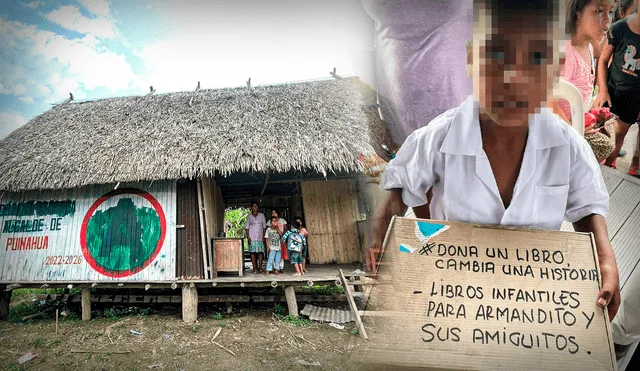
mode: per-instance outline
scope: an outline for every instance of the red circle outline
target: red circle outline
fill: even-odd
[[[157,256],[162,248],[166,233],[166,217],[159,202],[148,192],[134,188],[122,188],[110,192],[102,196],[93,203],[85,215],[82,223],[80,235],[80,242],[83,254],[86,260],[93,269],[102,274],[109,277],[118,278],[127,277],[135,274],[146,268]],[[86,239],[86,232],[89,221],[98,207],[108,199],[121,194],[134,194],[142,197],[151,203],[160,219],[161,234],[156,247],[150,257],[144,261],[142,265],[133,269],[122,271],[109,271],[98,264],[89,251]]]

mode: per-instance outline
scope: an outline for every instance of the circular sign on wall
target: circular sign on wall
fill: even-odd
[[[160,203],[149,193],[135,188],[124,188],[112,191],[102,196],[92,204],[85,216],[81,227],[80,242],[84,257],[91,267],[105,276],[116,278],[131,276],[141,271],[151,264],[161,250],[166,232],[166,219]]]

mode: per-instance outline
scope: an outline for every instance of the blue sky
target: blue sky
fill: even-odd
[[[242,86],[250,76],[254,85],[322,78],[335,66],[339,74],[360,76],[370,84],[372,79],[373,24],[358,0],[150,0],[146,1],[134,0],[2,0],[0,4],[0,129],[0,139],[69,96],[72,91],[76,100],[98,99],[107,97],[146,94],[151,84],[159,92],[192,90],[200,80],[203,88]]]

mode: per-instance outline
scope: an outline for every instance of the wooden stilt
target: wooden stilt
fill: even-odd
[[[82,321],[90,321],[91,319],[91,300],[90,289],[88,288],[83,288],[81,291],[81,299],[82,317]]]
[[[299,316],[298,312],[298,308],[296,299],[294,287],[292,286],[285,286],[284,289],[286,299],[288,307],[289,314],[295,317]]]
[[[198,296],[197,289],[193,283],[185,284],[182,288],[182,318],[184,323],[191,324],[197,322],[198,306]]]
[[[10,306],[9,306],[12,293],[12,290],[8,291],[4,291],[7,289],[6,285],[2,285],[1,287],[0,285],[0,320],[4,320],[8,318],[9,314]]]

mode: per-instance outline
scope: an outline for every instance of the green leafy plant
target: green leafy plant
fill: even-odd
[[[309,287],[304,287],[296,288],[296,291],[302,293],[316,295],[335,295],[344,294],[344,287],[335,285],[316,285]]]
[[[215,316],[216,321],[217,320],[221,320],[223,319],[223,315],[219,312],[217,312]]]
[[[274,313],[277,315],[283,315],[285,313],[285,309],[281,304],[277,303],[276,303],[274,307]]]
[[[112,320],[119,320],[120,318],[120,314],[118,310],[114,308],[106,308],[104,311],[104,316],[109,319]]]
[[[239,208],[227,208],[225,211],[225,223],[228,227],[226,234],[226,237],[233,238],[245,238],[245,234],[246,216],[250,213],[250,209],[241,207]],[[242,243],[246,251],[247,250],[246,241]]]
[[[312,324],[312,321],[310,320],[299,317],[296,317],[292,315],[285,315],[287,316],[275,314],[277,315],[275,316],[280,320],[287,323],[297,326],[308,326]]]
[[[358,330],[356,329],[352,329],[351,332],[352,335],[356,335],[358,334]]]

